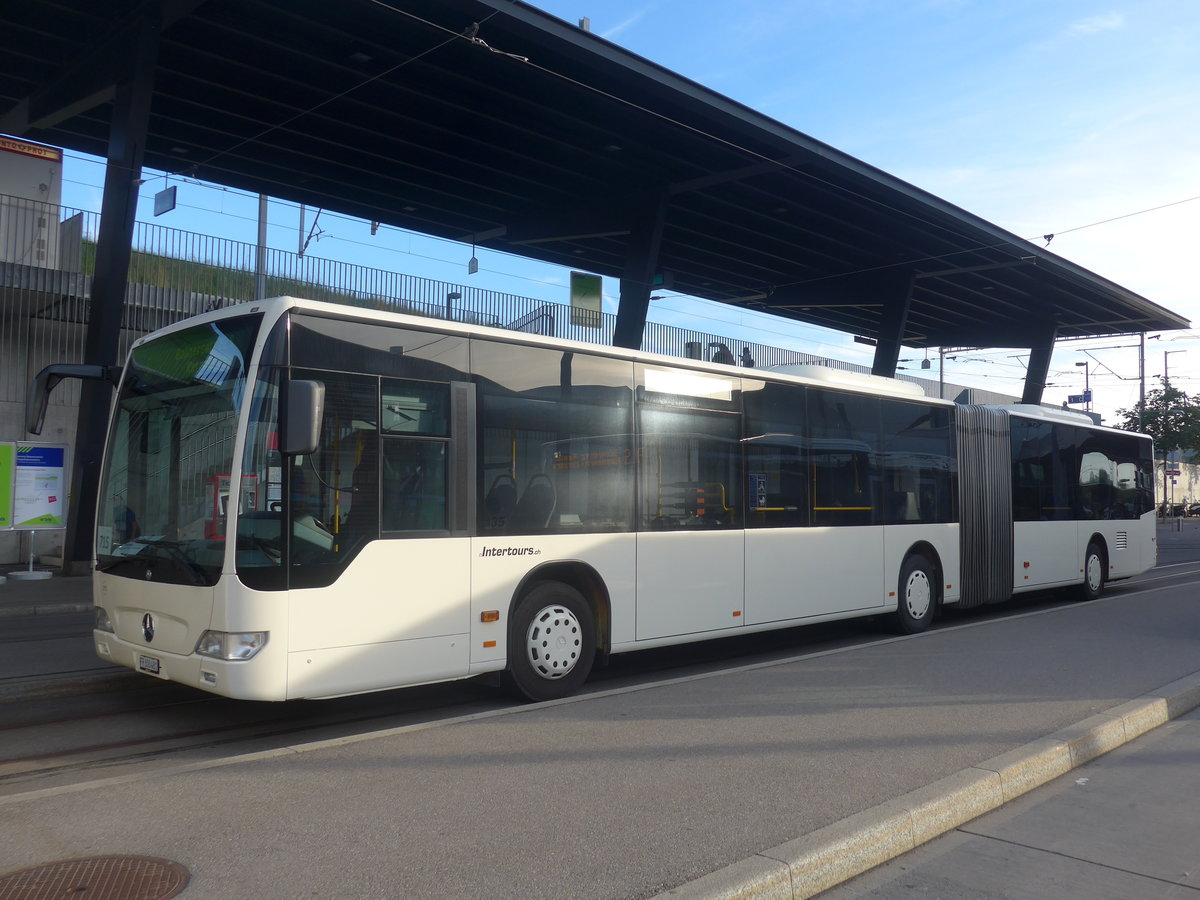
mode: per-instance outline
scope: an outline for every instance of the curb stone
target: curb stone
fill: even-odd
[[[680,900],[806,900],[978,817],[1200,706],[1200,671],[1037,740],[896,798],[658,895]]]

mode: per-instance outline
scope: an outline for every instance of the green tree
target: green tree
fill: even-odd
[[[1183,391],[1173,387],[1169,381],[1165,381],[1162,387],[1148,392],[1144,404],[1139,402],[1131,409],[1119,409],[1117,427],[1149,434],[1154,437],[1158,452],[1178,449],[1194,451],[1200,449],[1200,399],[1192,399]]]

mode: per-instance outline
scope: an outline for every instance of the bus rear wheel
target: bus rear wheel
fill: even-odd
[[[1078,598],[1083,601],[1089,601],[1098,598],[1103,591],[1105,583],[1104,557],[1102,547],[1094,541],[1089,543],[1085,555],[1083,572],[1084,578],[1078,590]]]
[[[926,557],[918,553],[913,553],[906,558],[900,572],[898,587],[898,608],[892,619],[895,630],[902,634],[914,634],[926,630],[932,623],[937,610],[939,594],[938,588],[939,584],[934,566]]]
[[[525,593],[513,611],[509,631],[508,664],[504,678],[507,688],[519,697],[533,701],[543,701],[568,696],[578,690],[590,674],[595,654],[595,628],[591,609],[579,591],[563,583],[547,581],[535,584]]]

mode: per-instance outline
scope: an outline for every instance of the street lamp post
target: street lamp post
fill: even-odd
[[[1163,375],[1164,389],[1169,387],[1168,360],[1169,355],[1173,353],[1182,353],[1187,352],[1185,348],[1180,350],[1168,351],[1164,351],[1164,373]]]

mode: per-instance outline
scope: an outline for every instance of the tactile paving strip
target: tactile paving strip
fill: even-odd
[[[142,856],[114,855],[56,861],[0,875],[0,900],[166,900],[179,894],[188,884],[190,873],[180,864],[168,860]]]

